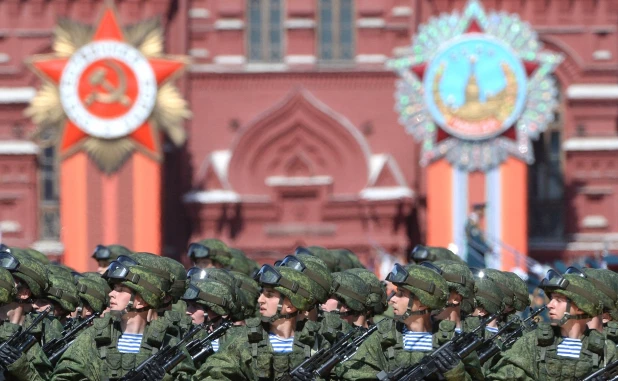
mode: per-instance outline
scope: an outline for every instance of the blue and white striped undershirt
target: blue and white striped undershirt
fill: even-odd
[[[432,334],[431,332],[413,332],[404,327],[403,332],[403,336],[404,350],[409,351],[430,351],[433,349]]]
[[[499,330],[499,328],[495,327],[491,327],[487,326],[485,327],[486,331],[487,331],[494,334],[498,332]]]
[[[219,339],[216,339],[212,341],[211,344],[214,351],[215,352],[217,352],[219,349]]]
[[[126,334],[122,334],[118,340],[118,351],[121,353],[139,353],[140,348],[143,336],[142,334],[130,334],[124,333]]]
[[[557,355],[561,357],[565,357],[570,358],[579,359],[581,351],[582,346],[582,342],[578,339],[564,338],[562,342],[557,346]]]
[[[269,341],[273,348],[274,353],[291,353],[293,350],[294,337],[287,338],[282,338],[270,332],[269,337]]]

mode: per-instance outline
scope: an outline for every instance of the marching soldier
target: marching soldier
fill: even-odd
[[[340,331],[342,335],[354,327],[359,327],[368,328],[367,312],[370,308],[370,302],[369,297],[370,291],[368,287],[361,278],[349,272],[347,271],[332,274],[333,278],[333,284],[329,298],[319,307],[325,312],[336,313],[344,322]]]
[[[121,245],[97,245],[91,257],[96,260],[98,265],[97,273],[102,274],[107,270],[110,263],[115,260],[121,255],[130,255],[131,251],[125,247]]]

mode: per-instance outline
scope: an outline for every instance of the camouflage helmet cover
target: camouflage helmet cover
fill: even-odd
[[[133,252],[124,246],[116,244],[111,245],[97,245],[91,257],[97,260],[102,260],[113,261],[117,259],[121,255],[129,256]],[[103,257],[100,256],[103,255]]]
[[[167,257],[160,256],[156,256],[156,260],[162,263],[163,267],[171,274],[173,278],[173,282],[169,293],[172,298],[175,304],[185,292],[188,285],[188,282],[185,267],[179,262],[171,258]]]
[[[603,304],[601,298],[600,292],[589,279],[577,275],[569,274],[565,274],[558,277],[562,279],[559,285],[551,281],[548,282],[548,274],[539,287],[544,290],[547,294],[555,293],[563,295],[573,302],[578,308],[588,315],[592,317],[600,315],[603,311]]]
[[[64,268],[59,266],[49,266],[48,277],[51,286],[45,291],[45,298],[53,301],[61,306],[65,311],[72,312],[76,310],[79,304],[79,295],[71,272]]]
[[[20,263],[19,267],[15,271],[11,271],[14,278],[15,278],[26,283],[34,298],[42,297],[45,291],[49,286],[49,281],[47,275],[47,271],[43,263],[39,262],[19,248],[10,248],[10,254]]]
[[[283,296],[288,298],[293,306],[300,311],[306,311],[312,309],[316,302],[315,297],[311,291],[312,289],[312,284],[310,279],[304,274],[290,268],[284,267],[277,267],[275,271],[276,271],[280,274],[281,278],[276,285],[271,285],[266,283],[262,283],[259,277],[261,273],[258,273],[258,284],[272,287]],[[261,272],[269,267],[268,265],[264,265],[260,271]],[[281,283],[285,281],[286,287]]]
[[[91,307],[93,311],[101,313],[109,305],[109,294],[111,291],[106,281],[100,276],[96,277],[83,274],[76,278],[76,286],[79,293],[79,297]],[[93,274],[99,275],[97,272]]]
[[[618,320],[618,294],[616,290],[618,290],[618,274],[613,271],[606,269],[585,268],[583,271],[590,280],[600,292],[602,300],[604,306],[604,310],[608,311],[613,320]]]
[[[305,250],[322,260],[326,265],[328,269],[331,273],[341,271],[342,269],[340,262],[341,258],[340,256],[323,247],[319,246],[312,246],[305,248]],[[299,248],[297,248],[296,254],[298,254]]]
[[[504,296],[503,303],[505,307],[513,307],[515,296],[514,292],[509,286],[509,277],[503,272],[499,270],[487,268],[483,270],[485,276],[492,280],[494,283],[500,290]]]
[[[12,276],[10,272],[5,269],[0,267],[0,305],[5,304],[12,302],[16,294],[16,289],[14,285],[14,281]]]
[[[317,303],[324,303],[328,299],[333,280],[332,275],[324,261],[318,257],[310,254],[299,252],[295,256],[300,262],[310,270],[311,276],[308,275],[312,286],[311,291],[316,298]]]
[[[522,311],[526,309],[531,303],[527,285],[523,279],[522,279],[516,274],[512,272],[504,272],[508,279],[507,285],[513,292],[513,308],[517,311]]]
[[[236,284],[239,293],[242,298],[242,310],[244,319],[257,316],[258,315],[257,302],[260,292],[260,288],[257,282],[249,276],[243,273],[235,272],[231,272],[237,282]]]
[[[369,288],[369,302],[374,314],[378,315],[383,313],[388,308],[388,304],[385,284],[379,280],[377,276],[374,273],[367,269],[355,268],[346,271],[359,277],[366,283]]]
[[[344,272],[332,273],[333,281],[330,293],[331,295],[344,302],[347,307],[357,312],[365,312],[369,306],[369,288],[361,278],[347,271],[342,271]]]
[[[199,241],[198,243],[203,246],[209,249],[208,258],[212,261],[219,264],[225,268],[229,268],[231,262],[232,256],[229,247],[222,241],[218,239],[214,239],[204,239]],[[192,257],[193,261],[196,259]]]
[[[481,307],[490,314],[494,314],[501,313],[505,307],[504,300],[505,302],[505,297],[503,293],[493,280],[486,276],[484,272],[480,272],[480,276],[475,277],[475,294],[474,299],[475,303],[475,307]]]
[[[450,250],[446,248],[421,245],[420,244],[415,246],[408,256],[408,263],[419,263],[425,261],[434,262],[440,260],[448,260],[458,262],[465,264],[465,262],[459,257]]]
[[[44,264],[49,264],[50,262],[49,258],[44,254],[34,249],[30,248],[26,248],[22,250],[33,258]]]
[[[436,310],[445,307],[448,293],[448,286],[445,279],[437,272],[426,266],[413,264],[405,267],[409,277],[402,283],[393,283],[399,287],[406,289],[419,299],[422,304],[432,310]]]
[[[186,301],[195,301],[195,303],[203,305],[220,316],[224,316],[233,314],[239,309],[234,298],[233,299],[234,292],[233,288],[221,282],[209,278],[199,281],[191,282],[189,287],[196,287],[200,292],[195,299],[187,299],[184,295],[182,298]]]
[[[453,290],[462,296],[461,308],[464,313],[471,313],[473,308],[474,290],[474,280],[473,275],[468,266],[458,261],[444,260],[440,260],[433,263],[442,270],[442,274],[448,284],[449,290]]]

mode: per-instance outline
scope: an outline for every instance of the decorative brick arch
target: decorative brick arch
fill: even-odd
[[[267,184],[270,179],[328,179],[332,184],[332,192],[336,194],[357,194],[366,186],[368,181],[370,150],[364,138],[351,122],[325,105],[303,88],[297,88],[276,105],[257,117],[246,126],[232,146],[232,154],[228,171],[231,188],[239,194],[268,194],[270,189]]]

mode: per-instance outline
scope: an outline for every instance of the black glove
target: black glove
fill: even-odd
[[[144,375],[143,379],[145,380],[152,381],[158,381],[163,380],[166,374],[165,370],[163,368],[160,364],[152,364],[149,366],[144,368],[143,375]]]
[[[458,366],[461,360],[458,354],[457,354],[452,350],[451,346],[447,346],[441,351],[437,353],[435,357],[436,361],[436,365],[439,371],[443,374],[453,369]]]
[[[11,365],[17,361],[23,354],[20,350],[10,345],[3,345],[3,347],[0,351],[0,366],[6,369]]]
[[[291,378],[295,381],[310,381],[314,380],[314,375],[310,372],[304,368],[300,368]]]

